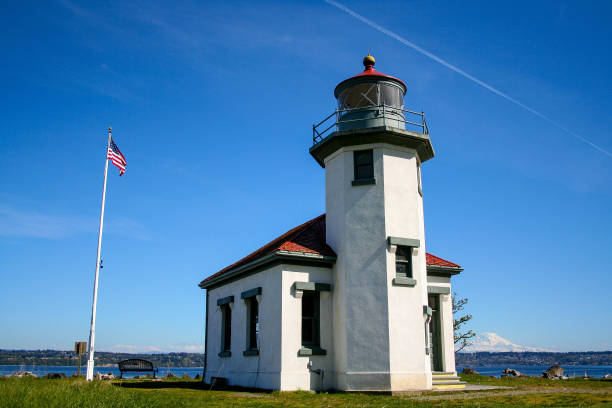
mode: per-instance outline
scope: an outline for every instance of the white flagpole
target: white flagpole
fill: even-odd
[[[109,127],[108,136],[107,149],[105,153],[105,162],[104,181],[103,188],[101,209],[98,241],[96,267],[95,273],[93,298],[90,333],[88,348],[88,357],[86,375],[86,380],[89,381],[93,380],[94,360],[95,327],[96,317],[96,308],[97,300],[98,282],[100,265],[102,237],[104,214],[105,201],[108,166],[108,150],[110,147],[112,127]]]

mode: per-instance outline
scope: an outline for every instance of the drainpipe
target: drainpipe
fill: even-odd
[[[432,314],[433,312],[432,308],[427,305],[423,305],[423,312],[426,316],[425,321],[425,341],[426,345],[425,352],[428,356],[431,352],[429,334],[429,330],[428,326],[432,318]]]
[[[307,365],[307,367],[309,371],[317,374],[320,375],[321,379],[321,383],[320,390],[321,392],[323,389],[324,371],[325,370],[318,368],[320,369],[313,369],[312,366],[312,361],[309,361]]]

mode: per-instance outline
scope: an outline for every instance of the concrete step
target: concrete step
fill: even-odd
[[[432,372],[432,377],[441,376],[456,375],[456,372],[441,372],[436,371]]]
[[[433,390],[459,390],[467,388],[465,383],[454,383],[452,384],[446,384],[440,385],[434,384],[432,387]]]
[[[461,379],[460,377],[454,376],[446,376],[444,377],[436,377],[432,378],[433,383],[434,382],[441,381],[449,381],[453,380],[456,381],[460,381]]]
[[[433,372],[432,375],[432,388],[435,390],[456,390],[465,389],[466,383],[462,381],[456,374],[456,372]]]
[[[458,380],[450,380],[448,381],[437,381],[433,382],[433,385],[446,385],[461,384],[465,384],[465,382]]]

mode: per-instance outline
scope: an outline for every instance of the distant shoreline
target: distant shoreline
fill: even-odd
[[[95,356],[95,365],[99,367],[111,367],[116,366],[117,362],[123,360],[133,358],[139,358],[151,361],[157,366],[162,367],[202,367],[204,364],[204,353],[184,353],[180,352],[162,353],[132,353],[114,352],[96,351]],[[71,351],[59,350],[14,350],[0,349],[0,365],[10,365],[65,366],[73,366],[78,364],[78,355]],[[80,359],[83,366],[86,362],[86,357],[84,354]]]
[[[601,366],[612,365],[612,351],[562,352],[526,352],[460,352],[455,354],[456,366],[467,367],[476,366],[527,365],[533,366],[558,364],[563,365],[578,365]],[[118,361],[131,358],[142,358],[153,362],[158,367],[202,367],[204,363],[204,354],[176,352],[164,353],[130,353],[97,351],[95,355],[95,364],[99,367],[114,367]],[[0,365],[10,365],[75,366],[79,357],[71,351],[59,350],[14,350],[0,349]],[[82,364],[85,364],[86,357],[82,355]]]
[[[487,366],[510,365],[524,365],[533,366],[558,364],[559,365],[574,365],[605,366],[612,365],[612,351],[564,352],[533,352],[526,351],[522,352],[460,352],[455,354],[456,366]]]

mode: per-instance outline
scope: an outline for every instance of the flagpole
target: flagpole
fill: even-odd
[[[108,127],[108,134],[107,149],[105,153],[105,162],[104,179],[100,217],[96,264],[94,284],[93,299],[91,321],[88,350],[88,357],[86,375],[86,380],[89,381],[93,380],[94,360],[95,327],[96,317],[96,310],[99,274],[101,253],[101,249],[103,225],[107,179],[108,165],[108,151],[110,147],[111,139],[111,134],[112,128]]]

